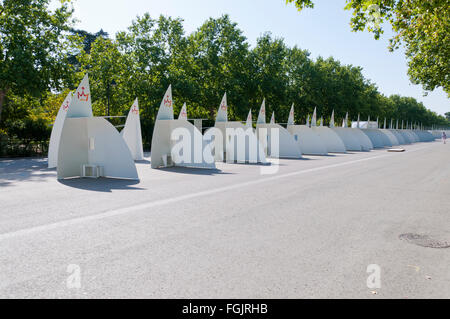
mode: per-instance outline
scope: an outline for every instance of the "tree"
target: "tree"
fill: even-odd
[[[446,112],[445,115],[446,118],[449,122],[450,120],[450,112]]]
[[[0,4],[0,120],[5,98],[12,92],[23,95],[28,94],[38,96],[48,90],[62,87],[64,79],[70,71],[70,67],[67,62],[67,57],[71,47],[67,35],[72,23],[71,17],[72,10],[69,6],[71,0],[61,0],[61,6],[53,11],[49,10],[49,0],[2,0]]]
[[[92,45],[98,37],[108,38],[108,33],[102,29],[96,33],[91,33],[84,30],[75,29],[71,29],[70,33],[75,36],[79,37],[82,42],[82,51],[83,51],[89,54],[91,50]],[[69,63],[75,66],[78,71],[81,65],[77,58],[81,50],[72,53],[68,58]]]
[[[135,97],[139,97],[144,145],[150,145],[151,141],[153,125],[161,100],[168,86],[172,83],[176,108],[181,109],[180,98],[181,94],[187,94],[192,91],[192,81],[186,81],[186,73],[192,64],[191,60],[186,54],[187,40],[184,36],[184,31],[181,19],[174,19],[161,16],[155,20],[146,12],[143,16],[137,18],[127,30],[116,34],[118,48],[124,57],[121,74],[116,91],[123,96],[128,96],[128,104]]]
[[[432,90],[441,86],[450,97],[450,31],[450,0],[411,0],[407,1],[399,0],[348,0],[345,9],[354,11],[351,21],[352,31],[360,31],[367,30],[374,33],[374,37],[378,39],[383,32],[382,23],[388,21],[396,34],[390,41],[389,50],[393,51],[404,44],[409,67],[408,74],[413,84],[422,84],[425,90]],[[311,0],[286,0],[286,4],[294,2],[299,11],[305,8],[313,8],[314,4]]]
[[[213,118],[223,95],[227,91],[229,109],[228,114],[230,119],[236,119],[245,118],[248,113],[249,103],[254,92],[253,82],[249,62],[249,46],[242,32],[235,23],[231,21],[227,14],[217,19],[208,19],[198,30],[188,37],[187,55],[191,65],[188,69],[188,76],[194,85],[195,96],[191,96],[189,100],[198,105],[202,110],[201,115]]]
[[[106,109],[108,102],[108,98],[112,97],[114,93],[110,83],[124,81],[126,77],[122,75],[127,68],[124,55],[120,52],[116,41],[102,37],[98,37],[92,44],[88,54],[85,50],[78,58],[81,68],[79,78],[81,79],[87,71],[89,73],[92,96],[94,114],[99,115],[106,115]],[[111,115],[118,115],[115,108],[119,107],[116,102],[110,105]]]
[[[318,78],[318,71],[314,63],[310,58],[310,53],[297,47],[288,49],[287,54],[286,65],[288,80],[287,94],[285,103],[287,104],[283,109],[281,114],[277,114],[278,118],[284,119],[284,121],[288,118],[291,104],[294,103],[296,107],[296,111],[294,114],[296,123],[301,123],[303,124],[308,113],[312,112],[312,108],[319,105],[322,107],[321,111],[325,113],[324,104],[319,101],[320,97],[313,88]]]
[[[258,111],[263,98],[266,98],[266,114],[271,114],[273,110],[284,109],[282,116],[288,114],[290,106],[288,99],[288,95],[289,77],[287,61],[289,50],[282,38],[273,38],[270,33],[264,33],[257,41],[256,47],[252,51],[252,63],[256,68],[253,77],[256,82],[257,94],[255,103]]]
[[[363,118],[383,117],[421,122],[425,125],[449,126],[450,121],[425,108],[423,104],[412,98],[397,96],[387,97],[380,93],[376,85],[363,76],[361,67],[343,64],[336,59],[319,57],[313,62],[308,51],[296,47],[290,48],[283,40],[268,33],[262,35],[254,48],[250,47],[242,31],[227,15],[214,19],[209,19],[190,35],[185,35],[182,20],[161,16],[153,19],[148,13],[136,18],[128,29],[110,38],[103,31],[93,34],[64,27],[59,37],[52,40],[49,51],[40,47],[48,44],[47,40],[36,40],[33,28],[24,31],[14,30],[18,35],[1,36],[0,44],[8,43],[10,50],[19,48],[18,41],[25,44],[25,53],[15,53],[14,58],[28,59],[26,53],[31,54],[34,79],[18,69],[27,66],[28,61],[1,60],[0,84],[4,84],[12,69],[21,81],[9,80],[8,96],[4,103],[0,134],[4,146],[5,134],[15,140],[17,148],[9,148],[11,154],[19,154],[13,150],[29,144],[40,153],[45,150],[50,127],[64,98],[79,82],[87,71],[89,75],[93,99],[93,110],[95,115],[105,115],[108,95],[111,102],[110,107],[111,115],[126,115],[133,100],[138,96],[144,145],[150,148],[154,122],[163,95],[169,84],[172,84],[176,117],[183,103],[187,102],[189,118],[207,118],[211,120],[204,125],[211,125],[223,94],[227,91],[229,106],[229,116],[231,120],[245,121],[250,107],[257,113],[264,96],[268,112],[275,111],[278,122],[285,122],[292,102],[296,105],[296,123],[303,123],[316,106],[319,117],[323,115],[327,123],[333,109],[336,113],[336,121],[340,121],[347,111],[353,120],[359,112]],[[71,40],[65,35],[75,33],[75,45],[71,51],[67,50]],[[42,0],[19,0],[20,3],[47,4]],[[6,27],[2,25],[0,30],[15,29],[10,25]],[[118,119],[110,119],[115,124],[124,124]],[[112,80],[117,84],[114,88],[110,87]],[[9,50],[2,50],[2,55],[8,54]],[[40,59],[32,55],[36,52]],[[31,44],[38,47],[37,52]]]

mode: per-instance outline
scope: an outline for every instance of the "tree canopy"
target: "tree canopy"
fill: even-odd
[[[49,0],[2,0],[0,4],[0,119],[2,114],[4,99],[12,92],[19,95],[29,94],[37,96],[53,88],[64,88],[64,79],[69,77],[70,65],[67,61],[68,54],[74,47],[74,43],[70,39],[67,34],[72,23],[72,10],[69,6],[68,1],[62,0],[60,6],[53,11],[49,9]]]
[[[229,116],[231,120],[245,120],[250,107],[255,117],[264,97],[268,112],[275,111],[278,123],[287,122],[290,106],[294,103],[296,108],[295,115],[297,123],[304,123],[308,114],[316,107],[327,124],[334,109],[337,122],[341,120],[347,111],[353,119],[360,113],[362,118],[390,118],[422,123],[426,126],[437,125],[446,126],[450,124],[444,117],[430,111],[421,103],[412,98],[397,96],[385,97],[373,82],[363,76],[361,67],[343,64],[332,57],[311,59],[309,51],[298,47],[289,47],[284,40],[269,33],[261,34],[254,47],[250,46],[241,29],[226,15],[205,21],[197,30],[190,34],[185,33],[182,19],[162,16],[152,17],[147,12],[134,20],[128,28],[111,37],[102,30],[96,33],[73,29],[68,21],[62,23],[60,35],[50,45],[51,50],[43,50],[42,64],[48,66],[33,69],[31,74],[37,74],[39,80],[17,81],[12,68],[2,69],[2,76],[10,82],[2,80],[1,84],[8,89],[0,122],[0,133],[26,140],[36,134],[35,139],[41,141],[46,140],[59,107],[69,90],[74,90],[85,73],[89,73],[92,95],[94,115],[106,116],[106,106],[109,99],[111,115],[126,115],[134,99],[139,98],[144,146],[149,149],[156,114],[165,90],[172,83],[175,113],[179,112],[183,103],[187,102],[189,118],[209,119],[205,126],[211,125],[224,91],[228,94]],[[70,20],[71,13],[65,1],[60,9],[64,12],[65,18]],[[23,0],[23,3],[47,5],[47,0]],[[2,47],[9,42],[0,37]],[[15,31],[22,37],[34,36]],[[59,53],[54,53],[55,48],[62,49]]]
[[[412,83],[422,85],[425,90],[432,90],[441,86],[450,97],[450,0],[411,0],[407,1],[399,0],[346,0],[345,9],[353,12],[351,23],[352,31],[360,31],[367,30],[374,33],[374,37],[378,40],[383,32],[383,23],[388,22],[395,33],[394,37],[390,40],[389,50],[394,50],[403,45],[408,63],[408,74]],[[312,0],[286,0],[286,3],[294,3],[299,10],[315,7]]]

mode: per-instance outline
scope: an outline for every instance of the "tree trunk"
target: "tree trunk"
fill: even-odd
[[[2,89],[0,89],[0,121],[1,119],[2,111],[3,107],[4,99],[6,95],[6,90]]]

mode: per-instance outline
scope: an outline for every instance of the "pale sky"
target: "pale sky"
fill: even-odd
[[[387,50],[389,36],[387,32],[380,41],[374,40],[372,35],[366,32],[352,33],[349,24],[351,13],[344,10],[345,0],[315,0],[315,8],[305,10],[299,13],[293,5],[286,5],[284,0],[117,0],[74,0],[75,16],[79,21],[76,27],[91,32],[98,32],[101,28],[113,36],[118,31],[125,30],[137,16],[149,12],[152,17],[157,18],[160,14],[183,18],[186,35],[193,32],[209,17],[216,18],[228,13],[232,21],[237,22],[251,46],[255,45],[257,37],[269,30],[275,37],[282,37],[289,46],[296,46],[310,51],[313,59],[319,56],[327,57],[332,56],[343,63],[363,67],[363,74],[378,86],[380,91],[386,95],[395,94],[411,96],[424,103],[426,107],[442,115],[450,110],[450,101],[442,89],[438,89],[424,97],[421,86],[412,85],[408,79],[406,61],[402,50],[391,53]]]

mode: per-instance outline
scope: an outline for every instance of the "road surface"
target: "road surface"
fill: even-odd
[[[450,248],[433,248],[420,246],[398,236],[409,233],[425,236],[442,246],[450,242],[450,146],[436,142],[408,145],[404,153],[390,153],[384,150],[327,156],[309,156],[302,160],[280,160],[279,172],[271,175],[261,175],[261,166],[220,163],[215,171],[180,168],[153,170],[147,160],[137,164],[141,182],[101,179],[97,180],[81,179],[57,181],[55,170],[46,169],[46,159],[0,160],[0,298],[13,298],[263,298],[450,298]],[[374,275],[378,280],[367,283],[368,277]],[[373,282],[381,284],[380,288],[372,286]]]

